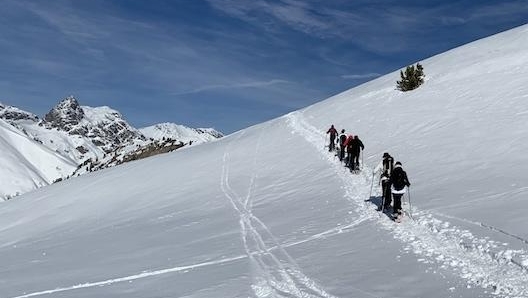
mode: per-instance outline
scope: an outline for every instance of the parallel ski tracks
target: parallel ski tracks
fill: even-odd
[[[378,226],[390,232],[397,239],[404,243],[405,250],[411,251],[420,256],[420,261],[431,264],[436,264],[445,269],[450,270],[467,281],[468,284],[480,286],[488,289],[492,289],[494,294],[501,297],[528,297],[528,269],[524,263],[512,258],[512,254],[528,261],[528,256],[526,250],[514,251],[504,249],[499,242],[474,236],[470,231],[461,229],[446,221],[443,221],[434,216],[449,217],[424,210],[418,210],[414,212],[415,221],[409,220],[397,225],[385,217],[379,217],[378,212],[373,209],[371,204],[364,203],[369,195],[371,180],[368,174],[355,175],[353,180],[348,173],[342,169],[341,163],[329,156],[327,151],[321,148],[325,141],[325,135],[306,121],[301,112],[293,112],[283,117],[294,132],[302,136],[316,148],[328,162],[334,166],[337,175],[342,179],[345,190],[345,196],[354,206],[360,217],[366,217],[377,222]],[[527,244],[527,240],[497,228],[481,223],[472,222],[464,219],[455,219],[470,222],[483,228],[503,234]]]
[[[254,153],[253,165],[254,173],[250,179],[247,195],[243,198],[237,194],[229,184],[230,171],[229,162],[229,149],[224,154],[220,186],[225,196],[229,201],[240,218],[241,236],[245,251],[245,254],[214,260],[155,270],[145,270],[139,273],[97,281],[82,282],[74,285],[20,294],[10,298],[26,298],[51,295],[55,294],[111,285],[180,272],[184,272],[195,269],[231,263],[246,259],[250,259],[253,275],[253,283],[251,287],[257,298],[273,297],[304,298],[337,298],[328,293],[312,279],[306,276],[285,249],[294,246],[348,232],[366,220],[366,218],[357,219],[349,224],[324,231],[306,238],[281,244],[262,221],[252,213],[253,203],[253,193],[257,186],[258,175],[257,166],[258,151],[260,146],[260,137]],[[377,297],[365,291],[357,288],[355,289],[365,297]],[[245,133],[241,132],[237,139]]]
[[[238,215],[245,254],[206,262],[150,271],[146,270],[136,274],[99,281],[81,283],[72,286],[21,294],[11,298],[26,298],[108,285],[204,267],[234,262],[248,258],[254,272],[252,288],[256,298],[273,297],[306,298],[334,298],[312,279],[306,276],[292,258],[286,251],[288,247],[339,234],[345,232],[366,221],[372,220],[403,243],[406,250],[414,252],[425,263],[436,264],[445,269],[450,269],[471,284],[493,289],[495,294],[500,297],[528,297],[528,272],[525,263],[514,260],[511,252],[505,250],[495,241],[476,237],[469,231],[455,227],[450,222],[439,220],[438,217],[462,221],[506,235],[528,244],[525,239],[492,226],[425,210],[416,210],[415,216],[416,222],[408,221],[398,225],[383,217],[381,219],[371,205],[364,202],[369,194],[371,176],[363,174],[355,175],[353,180],[336,159],[331,157],[322,147],[325,141],[325,135],[308,123],[299,111],[286,115],[285,119],[294,132],[302,136],[321,152],[321,157],[334,166],[336,174],[342,179],[345,191],[345,196],[353,205],[359,217],[348,225],[328,230],[301,240],[281,244],[262,221],[252,213],[254,193],[258,182],[257,159],[259,154],[260,137],[253,155],[253,175],[250,179],[247,194],[243,197],[236,193],[229,183],[230,171],[230,151],[226,150],[223,157],[222,174],[220,184],[222,191]],[[527,257],[525,250],[514,252],[517,257]],[[355,289],[365,296],[374,297],[376,296],[360,289]]]
[[[328,293],[313,280],[306,276],[265,224],[265,223],[252,213],[253,199],[252,193],[255,188],[258,175],[257,166],[257,159],[259,155],[260,141],[260,136],[253,153],[253,174],[250,180],[246,197],[241,197],[229,184],[230,170],[229,162],[230,156],[230,146],[227,147],[223,157],[223,165],[221,181],[221,189],[239,216],[243,246],[253,269],[253,282],[251,286],[256,297],[261,298],[267,297],[320,298],[337,298]],[[240,133],[239,138],[244,135]],[[268,243],[272,243],[271,247]]]

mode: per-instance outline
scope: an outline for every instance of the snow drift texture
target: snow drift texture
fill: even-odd
[[[0,205],[0,292],[3,297],[436,297],[528,297],[528,220],[525,215],[527,209],[528,131],[528,26],[523,26],[422,61],[426,75],[426,83],[415,91],[404,93],[394,90],[400,72],[392,73],[307,108],[241,131],[215,142],[97,172],[47,187]],[[411,180],[412,220],[407,216],[400,225],[374,210],[379,202],[379,187],[375,183],[370,197],[372,170],[386,150],[401,161]],[[361,137],[366,147],[362,174],[352,175],[324,148],[325,132],[331,123]]]

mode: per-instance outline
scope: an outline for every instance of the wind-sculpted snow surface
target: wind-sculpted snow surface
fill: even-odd
[[[494,293],[502,297],[528,297],[528,285],[527,281],[528,267],[526,263],[528,259],[528,252],[524,250],[513,251],[505,249],[503,245],[492,240],[475,237],[470,231],[461,229],[446,221],[442,221],[426,210],[414,210],[413,219],[407,218],[403,224],[396,224],[385,216],[380,216],[365,199],[370,199],[368,192],[375,176],[369,177],[372,170],[367,167],[363,168],[361,176],[351,178],[349,173],[343,171],[341,163],[329,155],[325,149],[321,150],[320,145],[326,142],[324,133],[310,125],[303,117],[301,112],[292,112],[285,117],[292,129],[303,137],[321,151],[335,168],[338,176],[343,180],[347,193],[347,198],[355,204],[357,213],[367,218],[377,221],[380,227],[388,230],[399,240],[405,243],[405,249],[411,251],[420,256],[419,260],[425,263],[438,263],[441,267],[451,269],[471,284],[493,289]],[[514,235],[509,235],[513,240],[520,241],[526,244],[526,240]],[[495,228],[483,225],[483,227],[502,233],[506,232]]]

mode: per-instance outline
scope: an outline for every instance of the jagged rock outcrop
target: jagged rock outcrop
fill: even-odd
[[[44,121],[47,126],[50,127],[69,132],[72,134],[79,134],[83,135],[87,132],[77,131],[79,124],[85,115],[83,110],[76,99],[71,96],[63,100],[51,110],[44,116]]]
[[[15,121],[27,120],[31,121],[36,122],[39,120],[38,116],[37,116],[33,114],[19,109],[15,107],[7,106],[0,103],[0,118],[6,120],[7,122],[12,123]]]
[[[106,106],[93,108],[85,106],[80,106],[78,102],[74,97],[70,96],[63,100],[49,112],[44,116],[44,125],[50,128],[55,128],[66,132],[72,135],[78,135],[89,138],[93,144],[99,147],[106,153],[113,152],[119,147],[132,143],[137,140],[145,141],[146,139],[139,131],[131,126],[125,121],[120,113]]]

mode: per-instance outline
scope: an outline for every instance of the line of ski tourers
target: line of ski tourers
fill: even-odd
[[[376,175],[379,175],[379,183],[382,189],[382,202],[377,210],[383,212],[390,214],[395,222],[400,222],[403,216],[402,203],[402,198],[410,184],[406,173],[403,169],[400,161],[394,162],[394,158],[389,153],[385,152],[380,163],[376,167],[373,172],[372,184]],[[345,163],[345,167],[349,168],[352,173],[358,173],[361,168],[359,161],[359,157],[364,149],[364,145],[357,135],[346,134],[343,128],[340,134],[332,124],[330,128],[327,132],[330,138],[328,148],[330,152],[335,151],[340,161]],[[392,202],[392,214],[390,213],[391,207]]]

